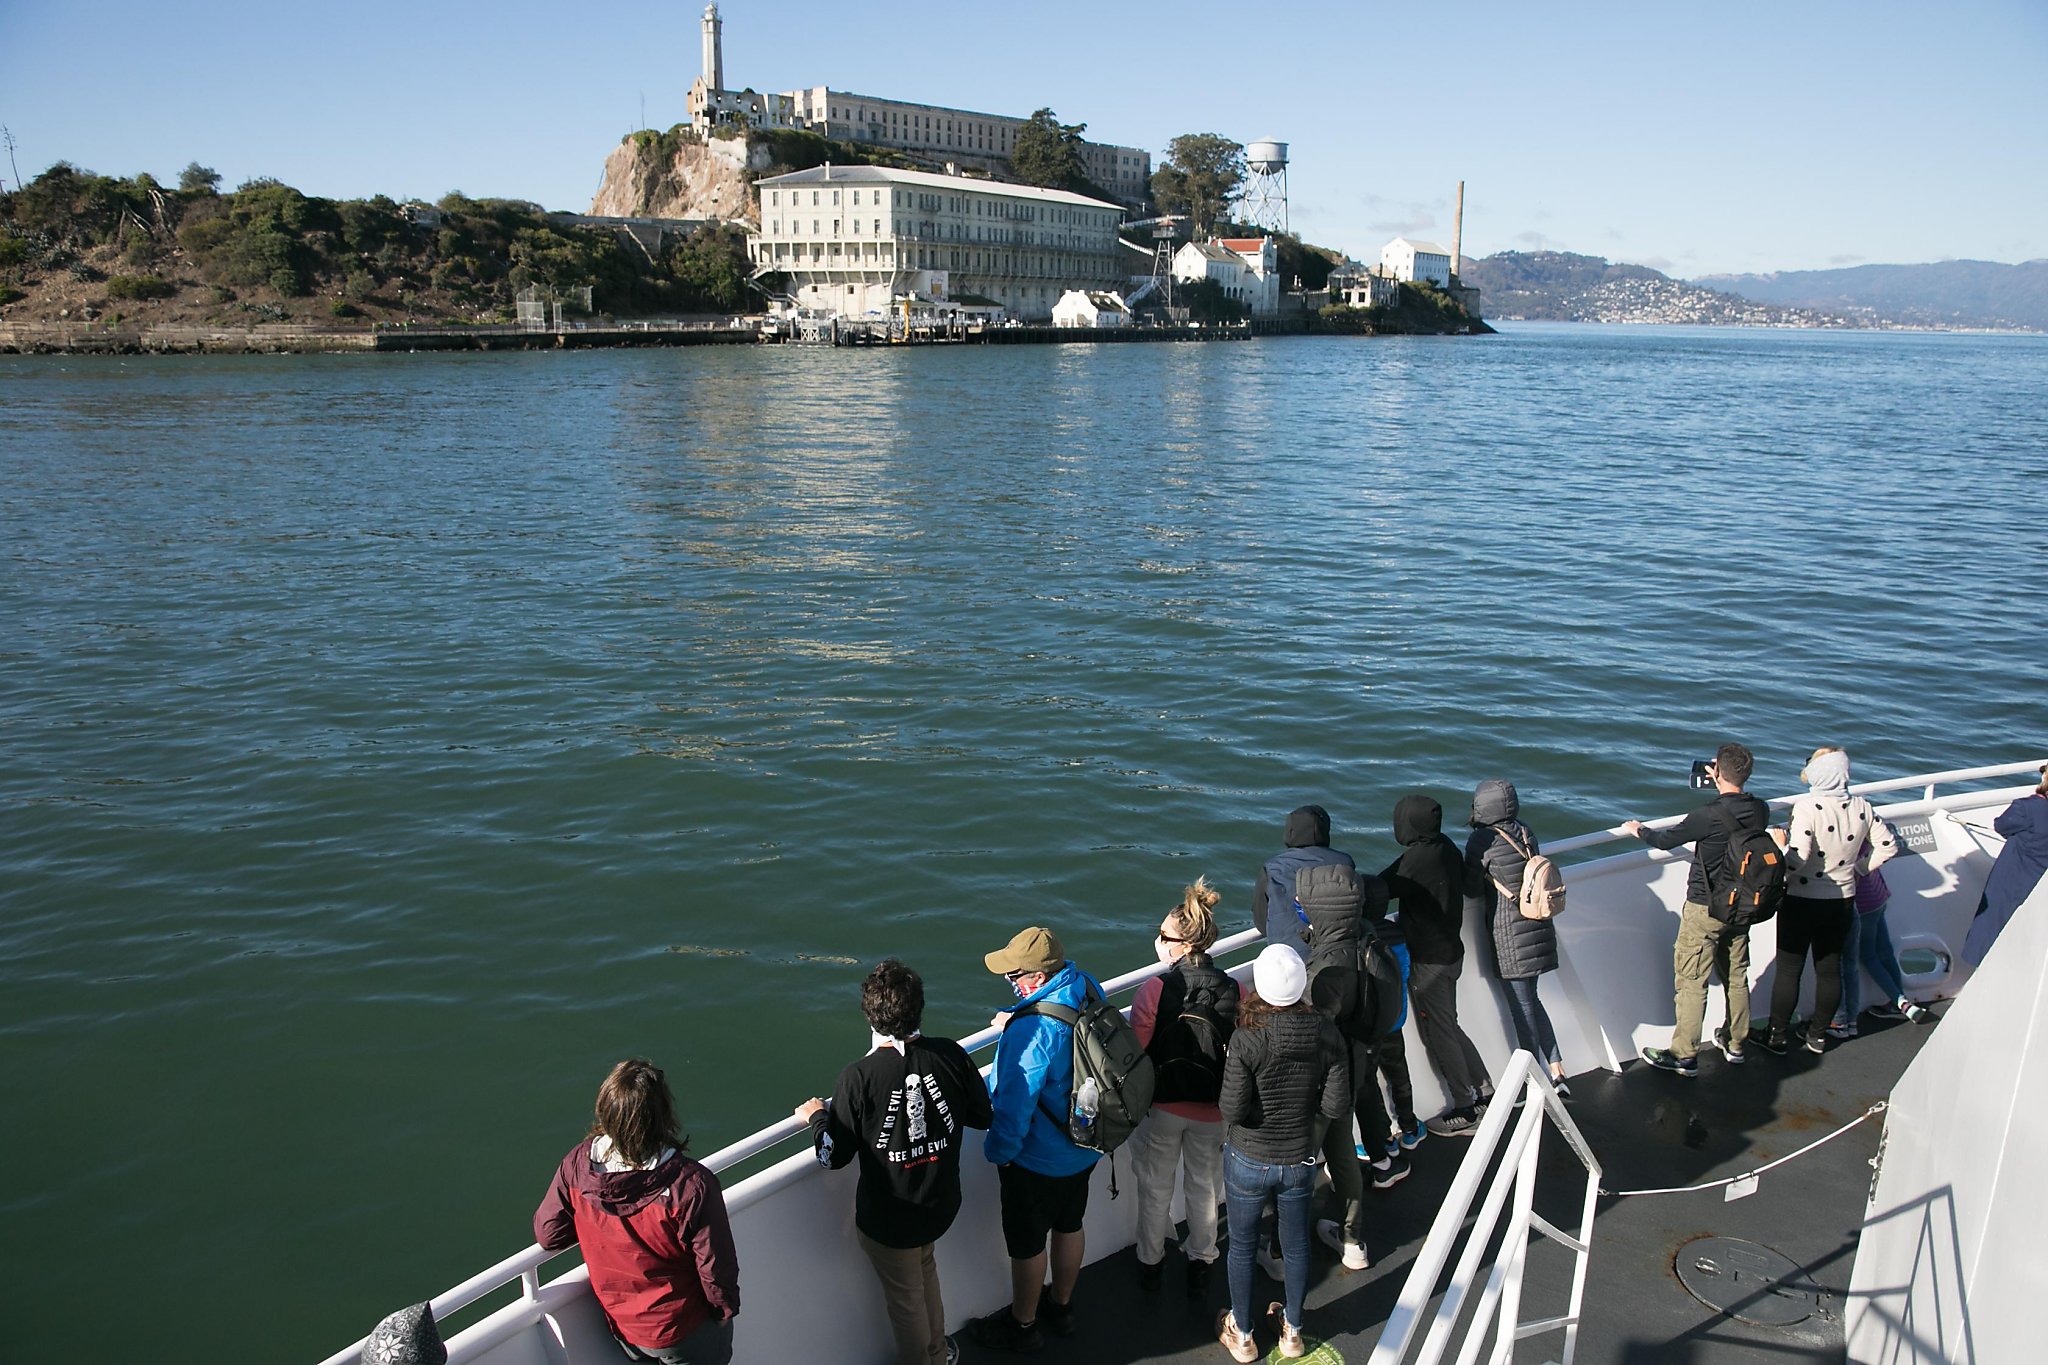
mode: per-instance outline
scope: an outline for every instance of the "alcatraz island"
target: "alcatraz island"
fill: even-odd
[[[115,179],[62,162],[0,193],[0,351],[398,350],[809,341],[851,344],[1239,338],[1271,333],[1466,334],[1486,332],[1478,284],[1507,301],[1509,315],[1779,326],[1884,326],[1868,313],[1767,305],[1587,257],[1511,253],[1467,263],[1462,254],[1463,184],[1450,246],[1397,236],[1368,261],[1304,241],[1288,226],[1288,144],[1195,132],[1171,139],[1158,165],[1145,149],[1095,141],[1045,107],[1027,116],[990,114],[820,86],[770,93],[727,86],[716,5],[702,14],[702,68],[688,91],[686,122],[627,134],[605,159],[602,186],[586,213],[549,211],[527,201],[449,193],[436,202],[321,199],[264,176],[225,191],[218,174],[194,161],[170,185],[146,173]]]

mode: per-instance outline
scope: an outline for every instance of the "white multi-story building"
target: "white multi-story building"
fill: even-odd
[[[689,90],[691,124],[702,131],[719,124],[743,123],[752,128],[804,128],[832,139],[877,145],[931,161],[1007,173],[1017,132],[1030,120],[852,93],[821,86],[769,94],[725,90],[722,63],[722,23],[714,3],[706,7],[703,19],[703,71]],[[1147,201],[1152,170],[1150,153],[1138,148],[1083,142],[1079,148],[1084,175],[1096,186],[1121,203],[1134,207]]]
[[[1381,257],[1381,265],[1401,281],[1429,280],[1440,287],[1449,287],[1451,271],[1451,254],[1438,243],[1397,237],[1384,246]]]
[[[1125,276],[1117,225],[1124,213],[1121,206],[1066,192],[971,178],[879,167],[827,165],[758,181],[760,228],[750,243],[757,274],[785,273],[798,306],[855,316],[886,312],[904,300],[992,301],[1023,320],[1046,320],[1067,290],[1113,290]]]
[[[793,125],[808,128],[829,138],[881,146],[960,165],[992,170],[1006,169],[1018,132],[1029,120],[857,94],[821,86],[787,93]],[[1140,149],[1084,141],[1079,148],[1084,175],[1095,185],[1124,205],[1139,206],[1148,196],[1152,169],[1150,153]]]
[[[1190,281],[1208,278],[1218,283],[1226,296],[1244,305],[1253,316],[1264,317],[1278,314],[1281,292],[1277,264],[1277,250],[1271,237],[1219,240],[1184,245],[1173,257],[1172,270],[1175,280]]]

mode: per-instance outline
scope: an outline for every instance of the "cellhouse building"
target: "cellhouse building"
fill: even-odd
[[[1056,302],[1068,290],[1109,290],[1124,282],[1117,226],[1124,212],[1121,206],[1073,193],[951,175],[868,166],[827,165],[758,181],[760,228],[750,242],[757,276],[782,273],[797,306],[849,316],[884,314],[904,301],[1001,306],[1009,315],[1028,321],[1049,320]]]

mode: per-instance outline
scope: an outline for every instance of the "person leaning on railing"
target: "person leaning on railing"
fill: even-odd
[[[1996,858],[1962,950],[1962,957],[1974,966],[1980,964],[2011,917],[2048,872],[2048,764],[2041,769],[2042,780],[2035,792],[2010,804],[1994,821],[1994,830],[2006,838],[2005,846]]]
[[[832,1170],[860,1161],[854,1220],[856,1240],[880,1279],[899,1365],[943,1365],[958,1352],[945,1333],[946,1317],[933,1245],[951,1227],[961,1205],[960,1161],[966,1128],[987,1129],[991,1116],[990,1098],[977,1068],[957,1042],[920,1033],[925,1000],[921,976],[894,957],[875,966],[863,983],[860,1002],[871,1031],[871,1051],[841,1072],[831,1104],[815,1097],[795,1107],[796,1116],[808,1122],[819,1163]]]
[[[1786,838],[1787,892],[1778,917],[1776,960],[1769,1030],[1758,1046],[1781,1056],[1791,1047],[1790,1022],[1798,1000],[1806,959],[1811,954],[1815,977],[1814,1011],[1804,1041],[1808,1053],[1821,1054],[1842,994],[1843,958],[1852,927],[1857,876],[1874,872],[1897,851],[1897,839],[1866,798],[1849,794],[1849,758],[1839,747],[1823,746],[1814,750],[1801,774],[1811,789],[1792,803]]]
[[[1748,927],[1715,920],[1710,910],[1713,883],[1723,877],[1732,832],[1765,829],[1770,821],[1768,804],[1744,790],[1753,770],[1753,755],[1743,744],[1723,743],[1706,770],[1716,787],[1715,799],[1691,812],[1669,829],[1655,831],[1634,818],[1623,823],[1622,830],[1655,848],[1668,850],[1691,842],[1695,846],[1674,953],[1674,1027],[1669,1049],[1645,1048],[1642,1055],[1651,1066],[1685,1077],[1695,1077],[1710,976],[1720,975],[1724,988],[1727,1022],[1717,1040],[1728,1063],[1742,1064],[1750,1025]]]
[[[676,1365],[728,1365],[732,1357],[733,1320],[739,1309],[737,1257],[720,1185],[708,1169],[686,1155],[687,1140],[679,1135],[672,1095],[661,1070],[644,1059],[618,1062],[599,1089],[591,1133],[564,1156],[533,1219],[535,1240],[548,1251],[581,1245],[592,1289],[608,1325],[629,1359]]]

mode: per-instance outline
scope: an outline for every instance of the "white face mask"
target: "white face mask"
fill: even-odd
[[[1168,943],[1162,939],[1155,937],[1155,952],[1158,960],[1161,964],[1170,965],[1176,960],[1175,950],[1178,945]]]

